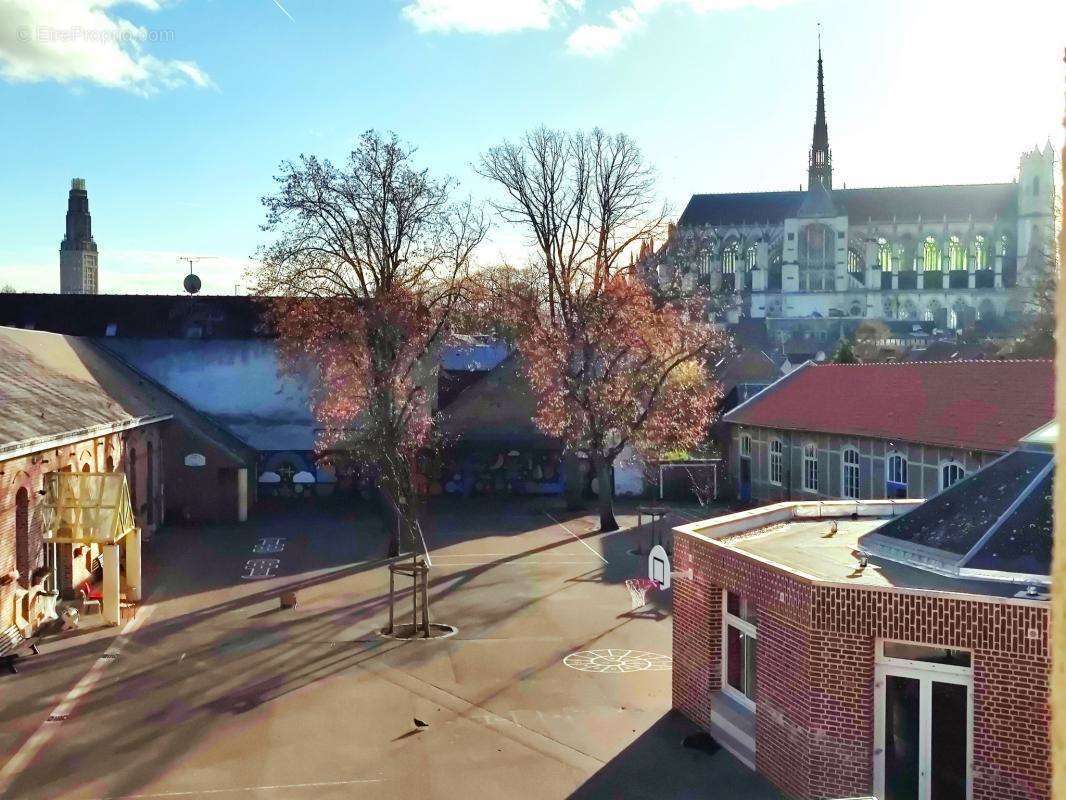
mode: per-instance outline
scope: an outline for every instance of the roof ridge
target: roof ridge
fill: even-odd
[[[872,362],[846,363],[838,363],[829,361],[817,362],[812,362],[815,366],[822,367],[826,366],[837,367],[909,367],[914,368],[935,365],[953,365],[966,364],[999,365],[1012,363],[1053,364],[1053,359],[1037,359],[1015,358],[1005,359],[993,358],[985,359],[965,359],[947,360]]]

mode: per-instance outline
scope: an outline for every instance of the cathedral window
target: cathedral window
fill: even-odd
[[[1003,234],[1000,238],[998,246],[998,255],[1002,256],[1006,256],[1009,248],[1009,238],[1007,234]]]
[[[878,246],[878,266],[882,272],[892,272],[892,251],[891,247],[885,238],[880,238],[877,240]]]
[[[954,235],[950,237],[948,247],[948,256],[949,266],[952,271],[966,270],[966,263],[965,252],[958,236]]]
[[[735,244],[729,244],[723,249],[721,258],[722,262],[722,273],[728,275],[735,274],[737,262],[737,249]]]
[[[748,271],[755,269],[757,265],[757,246],[753,244],[746,249],[745,260],[745,269]]]
[[[934,236],[929,236],[924,239],[923,249],[924,271],[928,272],[941,270],[941,253],[939,245]]]
[[[849,273],[858,274],[862,274],[862,260],[860,254],[853,250],[848,250],[848,269]]]
[[[825,291],[834,289],[835,238],[831,229],[822,224],[812,224],[805,227],[801,233],[798,250],[800,291]]]
[[[975,270],[984,270],[988,269],[988,246],[984,235],[977,235],[974,239],[972,251],[973,251],[973,262]]]

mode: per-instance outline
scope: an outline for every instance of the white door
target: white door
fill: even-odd
[[[904,666],[885,659],[875,667],[874,793],[879,800],[968,800],[971,795],[972,726],[972,675],[969,670],[935,665]]]

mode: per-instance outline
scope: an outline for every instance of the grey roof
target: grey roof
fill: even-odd
[[[110,426],[143,424],[137,421],[166,416],[165,409],[153,402],[136,380],[85,340],[47,333],[0,327],[0,448],[10,448],[27,442],[59,437],[73,432]]]
[[[942,220],[945,216],[950,220],[983,219],[1013,216],[1016,212],[1016,183],[999,183],[993,184],[843,189],[832,190],[830,197],[835,206],[853,222],[905,220]],[[809,193],[805,191],[693,194],[679,221],[680,226],[773,223],[779,224],[785,219],[800,216],[800,210]]]
[[[994,578],[1026,582],[1034,577],[1049,576],[1052,538],[1051,482],[1054,474],[1053,454],[1047,450],[1024,447],[1016,450],[903,515],[887,523],[863,540],[863,547],[873,554],[896,561],[964,577]]]
[[[171,418],[189,431],[210,441],[230,458],[239,463],[250,463],[255,453],[220,429],[181,400],[107,350],[84,338],[0,327],[0,449],[8,450],[31,443],[45,447],[48,440],[109,426],[127,428]]]

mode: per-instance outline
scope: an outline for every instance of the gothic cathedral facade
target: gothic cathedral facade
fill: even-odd
[[[981,320],[987,329],[1012,330],[1020,320],[1030,288],[1047,268],[1054,227],[1054,152],[1050,144],[1022,155],[1018,179],[1010,183],[971,185],[835,189],[826,117],[822,56],[818,48],[817,103],[806,191],[792,191],[693,195],[669,239],[651,263],[660,284],[672,283],[689,292],[703,288],[719,299],[719,313],[731,324],[743,318],[765,319],[770,326],[793,334],[819,327],[817,321],[904,320],[929,323],[940,329],[961,331]]]

